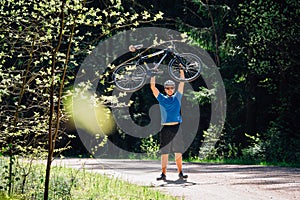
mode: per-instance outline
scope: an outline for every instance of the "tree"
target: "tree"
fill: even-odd
[[[299,110],[294,98],[299,92],[299,84],[295,82],[299,77],[297,71],[299,60],[299,51],[296,47],[299,43],[299,24],[295,23],[300,8],[298,2],[291,0],[281,2],[253,0],[248,3],[241,3],[238,8],[236,23],[237,38],[240,39],[240,46],[246,63],[245,70],[240,79],[244,83],[245,89],[244,103],[245,107],[245,132],[254,135],[258,132],[263,132],[261,138],[265,143],[266,155],[268,160],[293,161],[299,160],[299,153],[293,154],[300,151],[297,146],[299,133],[296,123],[292,120],[295,116],[299,116]]]
[[[137,27],[142,23],[147,23],[155,21],[160,18],[161,13],[151,15],[146,11],[136,12],[132,10],[125,11],[120,1],[88,2],[84,0],[72,1],[67,0],[39,1],[10,1],[1,1],[1,12],[0,17],[2,22],[1,27],[1,51],[0,55],[1,63],[0,67],[1,85],[1,133],[2,148],[11,158],[9,175],[12,176],[13,158],[16,154],[42,151],[47,153],[47,165],[46,170],[44,199],[48,199],[51,164],[54,154],[60,152],[56,147],[56,143],[64,132],[60,122],[68,118],[63,106],[63,99],[67,97],[67,86],[71,85],[78,67],[85,57],[94,49],[98,42],[116,32],[133,27]],[[9,183],[9,195],[11,191],[12,177]]]

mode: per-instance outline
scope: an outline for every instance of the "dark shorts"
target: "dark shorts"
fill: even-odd
[[[184,144],[181,127],[180,124],[176,124],[178,125],[167,125],[163,126],[160,132],[160,150],[161,154],[176,153],[183,153],[184,149]]]

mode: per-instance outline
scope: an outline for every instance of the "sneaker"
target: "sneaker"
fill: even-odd
[[[188,178],[188,175],[183,175],[183,173],[181,171],[178,176],[179,176],[180,179],[184,179]]]
[[[166,180],[166,176],[163,172],[160,176],[160,177],[157,178],[157,181],[161,180],[165,181]]]

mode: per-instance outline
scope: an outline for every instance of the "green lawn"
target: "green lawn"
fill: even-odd
[[[123,200],[155,200],[162,199],[160,200],[179,199],[174,197],[164,194],[150,187],[142,186],[138,186],[115,178],[111,178],[94,172],[90,172],[83,170],[78,170],[70,168],[60,167],[52,167],[49,199],[54,200]],[[24,180],[23,172],[28,171],[28,164],[20,164],[14,172],[15,176],[13,182],[13,198],[8,198],[6,194],[7,178],[5,178],[7,174],[7,163],[4,159],[0,158],[0,199],[8,200],[29,199],[35,199],[39,200],[43,198],[44,178],[45,166],[41,165],[34,165],[31,169],[29,175],[26,177],[25,184],[22,184]],[[24,192],[22,195],[22,188]]]
[[[210,159],[212,160],[207,159],[203,160],[195,159],[186,159],[183,161],[187,162],[191,162],[208,163],[212,163],[229,164],[248,165],[257,165],[268,166],[272,166],[287,167],[300,168],[300,164],[299,163],[295,163],[277,162],[268,162],[259,160],[241,159]]]

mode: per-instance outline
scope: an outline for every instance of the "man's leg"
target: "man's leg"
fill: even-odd
[[[166,178],[166,174],[168,161],[168,154],[162,154],[161,157],[161,164],[162,172],[160,176],[160,177],[157,178],[157,180],[164,180],[165,182]]]
[[[182,154],[180,153],[175,153],[175,159],[178,171],[178,173],[182,172]]]
[[[175,153],[175,159],[178,170],[180,180],[181,179],[185,179],[189,177],[187,175],[183,175],[182,168],[182,153]]]
[[[162,173],[166,175],[167,166],[168,162],[168,154],[162,154],[161,157],[161,161]]]

